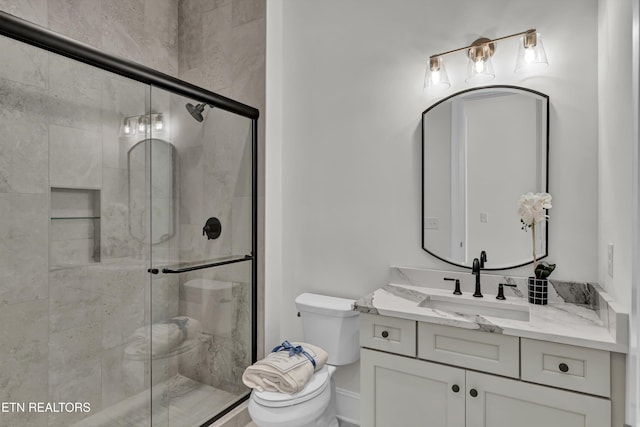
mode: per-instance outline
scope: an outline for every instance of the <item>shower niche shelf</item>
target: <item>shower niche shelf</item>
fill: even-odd
[[[93,189],[67,188],[52,187],[50,195],[50,244],[51,266],[85,265],[100,262],[100,190]]]

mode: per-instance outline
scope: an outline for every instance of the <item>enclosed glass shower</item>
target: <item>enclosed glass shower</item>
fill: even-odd
[[[256,136],[258,110],[151,70],[107,55],[0,12],[0,70],[0,426],[148,426],[187,427],[208,425],[248,396],[248,389],[241,383],[241,373],[256,357]]]

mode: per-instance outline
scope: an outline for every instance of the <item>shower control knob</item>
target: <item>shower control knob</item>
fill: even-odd
[[[220,236],[222,229],[221,224],[218,218],[212,217],[207,220],[205,225],[203,228],[203,236],[206,235],[208,240],[216,239]]]
[[[387,338],[389,335],[388,331],[384,330],[385,331],[382,331],[381,335],[383,338]]]

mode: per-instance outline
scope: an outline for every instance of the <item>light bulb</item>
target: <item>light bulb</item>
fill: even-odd
[[[130,120],[126,120],[125,122],[124,129],[124,133],[127,135],[129,135],[131,132]]]
[[[434,70],[436,71],[432,71],[431,77],[432,81],[433,84],[436,85],[440,83],[440,74],[439,70]]]
[[[162,115],[158,115],[155,119],[155,130],[160,131],[163,129],[164,124]]]
[[[524,57],[524,61],[529,64],[535,61],[535,52],[533,47],[529,47],[525,49]]]
[[[475,69],[477,73],[483,73],[484,71],[484,61],[481,59],[480,59],[475,62]]]
[[[138,121],[138,132],[144,133],[145,131],[146,133],[146,118],[142,117],[140,117]]]

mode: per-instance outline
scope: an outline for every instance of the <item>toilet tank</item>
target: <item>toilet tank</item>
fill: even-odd
[[[344,365],[352,363],[359,359],[359,312],[353,310],[352,306],[355,301],[346,299],[309,293],[303,293],[295,299],[296,306],[301,316],[305,342],[322,347],[328,354],[328,365]]]

